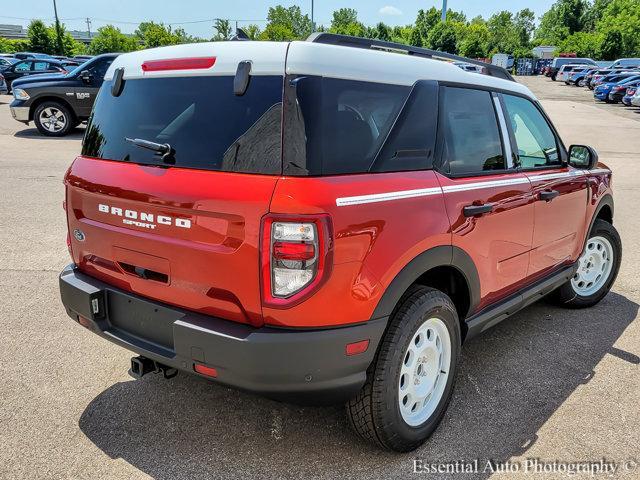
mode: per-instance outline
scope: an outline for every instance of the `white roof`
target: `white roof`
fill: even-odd
[[[363,81],[373,81],[401,85],[412,85],[418,80],[435,80],[486,86],[515,92],[536,98],[528,88],[518,83],[490,76],[467,72],[448,62],[395,53],[301,41],[283,42],[234,41],[230,42],[213,42],[179,45],[137,51],[118,56],[105,75],[105,79],[110,80],[116,68],[125,67],[124,79],[135,78],[218,75],[234,75],[239,61],[252,60],[251,75],[283,75],[286,60],[286,74],[315,75]],[[149,60],[172,59],[216,56],[216,63],[209,69],[142,72],[142,62]]]

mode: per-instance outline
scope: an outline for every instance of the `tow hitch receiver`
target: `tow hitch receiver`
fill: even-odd
[[[162,373],[165,379],[170,379],[176,376],[178,372],[178,370],[159,363],[145,357],[140,356],[131,358],[131,368],[129,373],[133,378],[138,379],[149,373]]]

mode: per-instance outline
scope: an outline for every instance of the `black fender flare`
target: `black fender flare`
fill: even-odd
[[[614,213],[614,202],[613,198],[611,194],[607,193],[602,198],[599,202],[590,221],[589,227],[586,232],[583,248],[586,247],[586,243],[589,237],[589,233],[590,233],[597,218],[604,206],[608,206],[610,208],[612,217],[613,219]]]
[[[467,316],[475,310],[480,300],[480,282],[478,273],[475,265],[471,258],[465,251],[458,247],[450,245],[434,247],[421,253],[403,267],[388,286],[378,303],[371,318],[376,319],[390,316],[401,297],[418,278],[426,272],[436,267],[449,266],[456,268],[464,277],[467,283],[470,296],[470,304]]]

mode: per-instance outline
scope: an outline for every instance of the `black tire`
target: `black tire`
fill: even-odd
[[[346,410],[353,429],[365,440],[385,449],[401,452],[411,451],[419,446],[429,437],[439,424],[451,399],[460,352],[461,340],[460,326],[456,309],[449,297],[440,291],[430,288],[417,286],[412,288],[401,300],[391,316],[389,326],[382,340],[375,358],[367,373],[367,381],[358,395],[347,403]],[[442,320],[449,335],[451,348],[449,372],[440,400],[430,416],[422,423],[414,427],[405,422],[400,411],[399,402],[400,375],[407,349],[415,334],[425,321],[432,318]]]
[[[551,78],[552,81],[556,81],[556,75],[552,75]]]
[[[585,85],[585,79],[581,79],[576,82],[576,86],[580,87],[584,87]]]
[[[622,250],[621,238],[613,225],[601,219],[596,219],[589,235],[589,239],[599,236],[606,238],[612,246],[613,252],[613,264],[608,277],[601,287],[591,295],[585,296],[580,295],[575,289],[571,280],[566,283],[555,292],[554,299],[560,305],[571,308],[587,308],[595,305],[603,299],[610,290],[617,276],[621,262]]]
[[[38,131],[45,136],[60,137],[67,135],[76,125],[77,120],[73,114],[64,104],[53,101],[47,101],[37,106],[34,112],[33,119]],[[64,118],[64,124],[60,130],[52,130],[42,123],[41,114],[48,109],[55,109],[55,111],[59,112],[58,118]]]

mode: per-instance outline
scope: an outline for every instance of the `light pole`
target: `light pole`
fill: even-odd
[[[441,17],[442,22],[446,22],[447,10],[447,0],[443,0],[443,3]]]
[[[56,40],[56,50],[58,55],[64,55],[63,49],[62,42],[60,25],[57,10],[56,0],[53,0],[54,12],[55,18]]]
[[[312,31],[315,32],[316,28],[315,29],[314,14],[314,0],[311,0],[311,17],[312,27]]]

